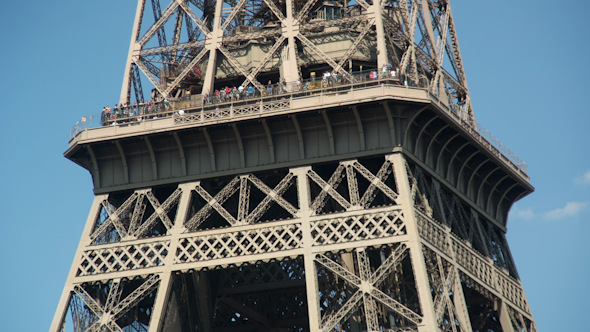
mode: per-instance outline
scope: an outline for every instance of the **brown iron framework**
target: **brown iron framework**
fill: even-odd
[[[88,130],[76,134],[65,156],[88,170],[93,178],[95,198],[50,331],[64,331],[71,323],[74,331],[352,331],[506,331],[536,331],[536,326],[505,237],[507,213],[514,202],[533,191],[525,170],[492,145],[478,130],[473,115],[449,2],[440,0],[376,1],[211,1],[173,0],[162,10],[158,0],[139,0],[120,101],[145,100],[142,79],[148,79],[155,89],[151,94],[174,99],[176,90],[197,85],[203,94],[230,83],[259,85],[268,78],[294,82],[311,72],[326,69],[348,75],[358,66],[378,70],[388,64],[415,82],[424,82],[421,87],[384,83],[263,99],[251,104],[193,108],[173,117]]]

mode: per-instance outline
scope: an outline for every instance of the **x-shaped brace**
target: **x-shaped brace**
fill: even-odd
[[[103,306],[98,303],[79,285],[74,286],[74,291],[84,303],[99,319],[86,330],[89,332],[100,331],[104,325],[109,330],[115,332],[122,331],[122,328],[116,324],[116,321],[130,309],[150,294],[151,291],[156,288],[159,282],[159,278],[156,274],[152,276],[125,298],[121,301],[119,301],[122,292],[122,288],[120,284],[120,279],[114,281],[109,292],[105,305]]]
[[[166,199],[161,206],[158,200],[151,191],[147,191],[146,195],[148,199],[154,208],[154,213],[142,224],[138,228],[132,235],[137,238],[142,236],[152,227],[154,222],[159,218],[167,229],[167,230],[171,230],[173,226],[172,222],[169,218],[167,214],[170,210],[174,204],[178,202],[182,193],[182,189],[178,188]]]
[[[102,206],[109,216],[108,219],[93,232],[90,237],[91,241],[93,241],[100,235],[106,231],[111,224],[113,225],[121,237],[122,238],[127,237],[127,231],[124,225],[120,221],[120,216],[128,212],[132,207],[134,202],[138,198],[139,194],[136,192],[131,195],[116,211],[111,211],[111,207],[109,205],[106,201],[102,202]]]
[[[378,323],[375,308],[375,300],[380,302],[394,311],[416,324],[420,323],[422,318],[410,309],[390,297],[378,289],[377,287],[394,265],[402,260],[405,255],[406,247],[402,244],[394,250],[388,259],[372,274],[370,268],[369,261],[364,249],[356,249],[359,268],[360,277],[349,271],[340,265],[324,255],[320,254],[316,255],[315,261],[340,277],[354,287],[359,288],[340,310],[330,315],[323,318],[321,323],[324,331],[330,331],[340,322],[349,316],[362,298],[364,302],[368,330],[378,330]]]
[[[329,195],[335,200],[343,207],[346,209],[350,209],[352,205],[335,190],[343,179],[345,175],[344,173],[345,167],[341,163],[334,172],[330,178],[327,183],[316,173],[312,170],[309,170],[307,174],[322,190],[313,202],[311,206],[311,210],[318,214],[326,202],[326,196]]]

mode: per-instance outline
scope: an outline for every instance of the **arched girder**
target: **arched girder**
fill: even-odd
[[[414,122],[417,117],[424,111],[429,108],[428,107],[427,105],[416,112],[408,122],[404,135],[403,143],[402,145],[407,148],[408,146],[408,136],[409,130],[411,126]],[[412,153],[414,152],[413,150]]]
[[[89,143],[86,147],[91,159],[93,166],[92,171],[94,186],[95,188],[99,188],[101,187],[99,167],[98,166],[97,160],[93,150],[90,144]]]
[[[152,174],[153,180],[154,180],[158,179],[157,164],[154,151],[148,136],[144,136],[143,138],[145,142],[149,152],[152,164]]]
[[[447,124],[446,124],[437,131],[432,137],[429,143],[424,156],[424,161],[427,165],[428,163],[428,158],[433,142],[435,142],[435,141],[439,134],[443,132],[443,131],[451,125]],[[435,167],[436,169],[436,164]]]
[[[390,137],[392,146],[396,146],[397,141],[396,138],[395,134],[396,134],[395,130],[395,126],[389,105],[387,102],[383,102],[382,104],[386,113],[386,114],[388,121],[390,133]]]
[[[300,159],[305,159],[304,145],[302,133],[300,126],[295,114],[290,115],[290,116],[294,124],[296,131],[298,139],[299,145]]]
[[[245,156],[243,144],[239,131],[235,123],[232,123],[231,126],[233,130],[236,137],[240,155],[240,159],[241,167],[246,167],[245,158]]]
[[[458,154],[462,149],[470,145],[470,142],[467,142],[465,143],[457,149],[449,161],[449,166],[447,169],[447,171],[445,177],[446,180],[449,181],[449,177],[451,168],[450,165],[451,165]]]
[[[438,115],[434,115],[426,124],[425,123],[422,127],[416,139],[415,145],[413,150],[415,155],[418,157],[420,157],[416,155],[418,151],[418,146],[422,135],[426,129],[431,123],[439,118],[439,116]]]
[[[181,168],[182,176],[186,176],[187,174],[186,160],[183,146],[181,141],[176,131],[172,133],[172,134],[176,142],[178,149],[180,157]]]
[[[471,190],[471,185],[475,175],[476,175],[480,168],[482,167],[489,162],[491,162],[492,161],[488,159],[484,159],[471,173],[471,175],[468,182],[467,181],[466,195],[469,196],[470,188]],[[473,200],[477,205],[477,192],[473,198],[475,200]]]
[[[120,140],[116,140],[115,143],[121,159],[123,167],[124,183],[127,184],[129,183],[129,174],[128,167],[125,154],[119,141]]]
[[[204,127],[203,126],[202,131],[204,135],[208,146],[210,157],[211,167],[212,171],[216,171],[215,154],[211,139],[206,127]]]
[[[482,152],[478,149],[475,151],[463,162],[461,167],[458,173],[457,174],[455,185],[455,186],[459,187],[460,182],[463,171],[465,167],[473,157]],[[467,192],[463,192],[466,194],[467,196]]]
[[[359,136],[361,150],[363,151],[366,150],[365,138],[363,126],[361,119],[356,106],[353,106],[352,108],[357,124]]]
[[[328,115],[325,109],[321,111],[325,123],[328,135],[331,155],[335,155],[335,145],[332,128]]]
[[[275,159],[274,146],[272,136],[270,130],[266,121],[266,119],[261,119],[261,122],[265,131],[267,139],[269,149],[270,161],[271,163],[275,163]]]
[[[497,170],[501,169],[500,167],[496,165],[497,166],[490,171],[489,171],[487,175],[483,178],[481,183],[475,195],[475,203],[478,204],[479,200],[480,194],[486,182],[491,175],[494,174]]]
[[[504,180],[510,177],[509,174],[506,174],[506,175],[496,182],[496,183],[492,188],[489,195],[488,196],[486,204],[484,207],[485,210],[489,212],[489,208],[490,206],[491,200],[496,189]]]
[[[511,190],[517,186],[518,186],[518,182],[515,182],[515,183],[505,190],[504,192],[498,201],[497,207],[496,208],[496,212],[494,216],[497,220],[500,211],[501,205],[502,207],[502,202],[506,196]]]
[[[460,133],[457,132],[457,133],[448,139],[447,140],[447,141],[442,147],[437,157],[436,162],[434,166],[436,172],[438,173],[438,169],[440,164],[440,160],[446,148],[455,138],[460,137]]]

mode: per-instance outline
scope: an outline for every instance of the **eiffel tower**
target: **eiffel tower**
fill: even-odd
[[[89,171],[93,181],[95,197],[50,331],[126,331],[172,332],[205,331],[251,332],[340,331],[475,331],[534,332],[536,326],[505,237],[507,215],[512,204],[533,191],[526,165],[475,120],[449,0],[224,0],[138,0],[119,104],[102,112],[100,128],[74,129],[65,156]]]

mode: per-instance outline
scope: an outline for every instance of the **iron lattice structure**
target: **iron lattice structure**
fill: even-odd
[[[175,0],[162,10],[159,0],[139,0],[120,101],[144,101],[145,78],[153,85],[152,95],[175,100],[208,93],[227,85],[250,84],[264,91],[263,81],[296,82],[317,71],[329,70],[353,81],[346,85],[336,81],[306,92],[286,83],[283,93],[213,105],[195,104],[172,116],[145,121],[133,121],[76,133],[65,156],[90,171],[96,195],[50,331],[82,331],[453,331],[537,331],[505,237],[507,213],[514,202],[533,191],[524,165],[484,135],[474,119],[449,1],[418,0],[398,1],[197,1]],[[395,67],[396,79],[367,81],[355,73],[363,68],[371,72]]]

